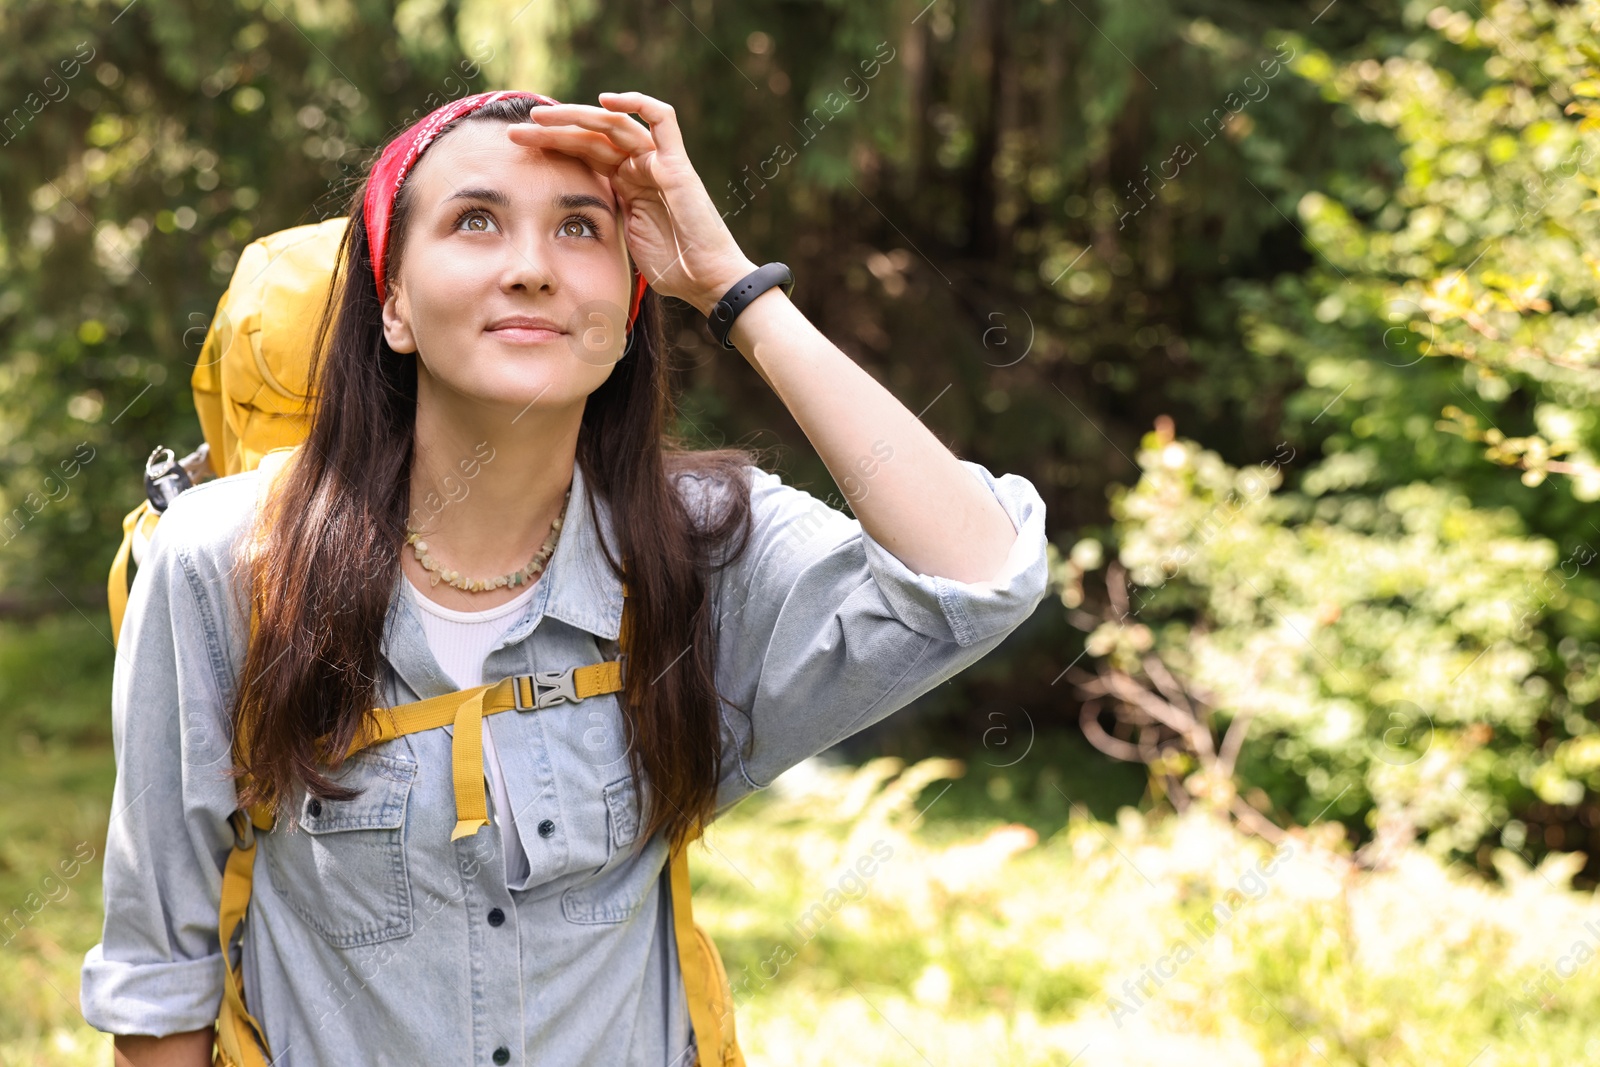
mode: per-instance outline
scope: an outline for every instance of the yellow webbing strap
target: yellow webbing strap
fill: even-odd
[[[123,519],[124,537],[114,558],[108,582],[108,602],[112,626],[112,642],[115,647],[126,608],[129,594],[128,571],[134,540],[139,534],[148,537],[155,522],[159,520],[160,514],[154,510],[149,500],[145,499]]]
[[[731,992],[720,957],[711,939],[695,922],[693,917],[687,851],[689,843],[700,836],[698,830],[675,846],[670,857],[670,891],[675,935],[688,1008],[699,1054],[698,1067],[746,1067],[736,1038]]]
[[[392,708],[373,709],[378,726],[357,737],[348,750],[347,756],[371,745],[416,732],[453,724],[452,768],[457,818],[451,841],[474,833],[488,823],[483,771],[482,716],[506,711],[535,709],[537,704],[532,676],[522,675]],[[571,685],[579,701],[591,696],[622,691],[621,661],[612,660],[573,669]]]
[[[234,935],[244,918],[250,900],[256,847],[253,827],[243,812],[235,812],[231,818],[235,831],[235,846],[228,858],[224,872],[219,915],[219,940],[222,947],[225,966],[224,990],[217,1021],[216,1054],[223,1067],[265,1067],[268,1059],[261,1053],[267,1046],[264,1030],[247,1009],[244,1000],[241,968],[234,965],[230,948]]]

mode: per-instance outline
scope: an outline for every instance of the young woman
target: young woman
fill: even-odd
[[[89,1023],[114,1035],[119,1065],[208,1064],[225,965],[218,943],[218,891],[237,807],[270,802],[278,820],[260,843],[243,946],[244,991],[278,1064],[690,1065],[696,1060],[663,875],[671,843],[808,757],[876,722],[984,656],[1046,596],[1044,506],[1029,481],[956,458],[903,405],[816,330],[775,285],[741,306],[726,338],[780,396],[852,503],[854,520],[759,469],[743,451],[691,452],[672,440],[661,297],[677,297],[708,315],[753,273],[689,161],[672,108],[641,93],[601,94],[600,108],[499,91],[454,101],[395,138],[354,200],[323,328],[312,429],[279,483],[272,527],[257,527],[258,470],[205,483],[180,495],[160,521],[130,595],[112,694],[118,767],[104,869],[104,938],[84,959],[81,1002]],[[375,706],[394,706],[533,671],[565,670],[617,657],[627,582],[628,631],[623,690],[533,712],[506,711],[481,720],[489,819],[457,821],[450,726],[389,739],[336,764],[319,761],[318,737],[344,752]],[[250,640],[251,595],[261,615]]]

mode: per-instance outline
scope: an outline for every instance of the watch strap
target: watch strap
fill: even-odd
[[[722,347],[730,350],[736,347],[728,340],[732,327],[739,314],[758,297],[772,287],[779,285],[787,295],[792,293],[794,279],[789,267],[782,262],[769,262],[752,271],[730,288],[714,306],[708,318],[713,336]]]

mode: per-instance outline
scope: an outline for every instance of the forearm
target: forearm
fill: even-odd
[[[119,1035],[114,1038],[114,1067],[210,1067],[215,1037],[215,1028],[209,1027],[204,1029],[180,1033],[162,1037]]]
[[[735,320],[729,339],[783,401],[847,497],[862,527],[912,571],[962,582],[987,581],[999,573],[1017,533],[992,493],[892,394],[818,331],[778,287],[758,296]]]

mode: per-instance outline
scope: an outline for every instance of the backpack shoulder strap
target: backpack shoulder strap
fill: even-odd
[[[701,835],[697,831],[679,842],[671,851],[669,877],[674,931],[688,1008],[699,1054],[698,1067],[745,1067],[745,1061],[737,1041],[731,988],[715,943],[693,917],[687,847]]]
[[[113,647],[117,643],[129,596],[128,570],[135,542],[142,539],[147,542],[161,516],[146,497],[123,520],[124,536],[112,562],[107,589]]]

